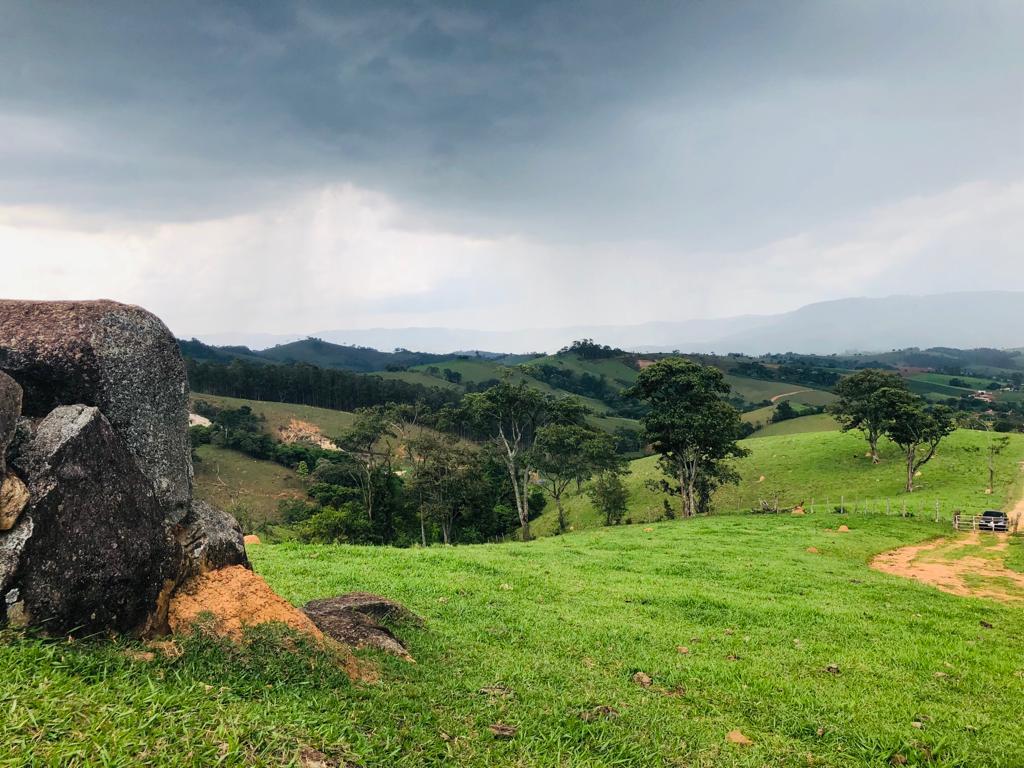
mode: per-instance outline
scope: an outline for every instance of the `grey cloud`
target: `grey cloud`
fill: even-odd
[[[567,243],[646,238],[698,249],[744,248],[807,229],[811,224],[978,179],[1011,180],[1023,172],[1020,33],[1024,27],[1024,5],[1000,2],[789,2],[221,3],[55,3],[0,0],[0,128],[10,135],[0,145],[0,203],[59,205],[82,211],[171,220],[214,216],[249,210],[301,189],[344,180],[385,192],[464,232],[512,233]],[[59,152],[32,140],[41,125],[65,138]]]

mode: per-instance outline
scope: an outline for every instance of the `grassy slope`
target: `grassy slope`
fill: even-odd
[[[240,517],[248,516],[251,523],[260,523],[270,520],[276,520],[278,502],[284,498],[305,498],[306,492],[302,481],[294,471],[276,463],[254,459],[242,453],[212,445],[202,445],[195,451],[201,460],[195,463],[195,493],[198,498],[208,501],[219,508],[231,511]]]
[[[982,452],[988,436],[983,432],[959,431],[942,443],[936,457],[923,468],[918,490],[910,496],[903,492],[904,474],[899,449],[886,441],[880,445],[883,463],[873,467],[865,456],[866,442],[856,433],[822,432],[749,439],[740,443],[752,452],[735,463],[741,478],[740,485],[721,487],[714,500],[718,511],[748,510],[761,499],[778,495],[785,506],[813,499],[820,505],[827,499],[836,504],[843,495],[847,501],[889,499],[894,506],[906,501],[912,511],[927,509],[933,515],[935,502],[940,502],[943,515],[947,518],[955,506],[970,510],[1005,507],[1015,498],[1021,474],[1017,465],[1024,459],[1024,435],[1012,435],[1011,447],[998,458],[996,492],[992,497],[984,494],[987,479],[986,460]],[[660,479],[656,456],[633,461],[628,482],[631,491],[630,516],[637,522],[657,519],[662,515],[664,495],[646,487],[645,481]],[[581,529],[601,524],[599,516],[584,494],[569,498],[566,504],[571,524]],[[554,531],[556,519],[552,504],[533,526],[541,534]]]
[[[813,414],[776,423],[768,424],[752,437],[765,437],[816,432],[835,431],[839,429],[839,425],[830,414]]]
[[[749,402],[756,403],[789,393],[796,392],[800,393],[791,396],[778,398],[811,405],[826,405],[835,400],[835,396],[830,392],[809,388],[803,385],[749,378],[730,374],[725,377],[733,391]]]
[[[269,434],[279,438],[279,430],[289,424],[292,419],[298,419],[315,425],[328,437],[343,434],[354,424],[355,415],[349,412],[296,404],[249,400],[198,393],[193,393],[191,397],[193,401],[204,400],[213,405],[225,408],[237,408],[246,404],[257,414],[264,415],[266,430]]]
[[[414,370],[390,372],[377,372],[373,374],[382,378],[399,380],[414,384],[419,384],[428,387],[436,387],[444,389],[455,390],[462,389],[459,385],[431,375],[421,370]],[[442,368],[451,366],[445,364]]]
[[[726,517],[588,532],[540,542],[422,550],[286,545],[253,548],[254,566],[293,603],[354,590],[382,592],[403,602],[428,620],[425,629],[400,629],[418,664],[363,652],[380,666],[380,682],[352,686],[321,656],[311,661],[262,641],[249,650],[227,650],[193,640],[179,660],[134,661],[116,644],[29,640],[13,634],[0,635],[0,765],[298,766],[298,750],[306,745],[367,768],[426,766],[636,767],[687,766],[885,766],[898,754],[914,765],[1001,767],[1024,765],[1024,745],[1012,719],[1024,695],[1019,648],[1024,616],[1018,608],[948,594],[865,567],[872,554],[936,534],[935,524],[895,518],[856,519],[849,534],[835,534],[831,515],[808,517]],[[497,721],[519,728],[511,741],[495,740],[486,728]],[[618,718],[584,721],[579,715],[601,705],[615,707]],[[754,742],[749,748],[727,744],[725,734],[738,728]],[[507,685],[508,698],[480,693],[481,687]],[[631,682],[637,670],[654,678],[648,689]]]

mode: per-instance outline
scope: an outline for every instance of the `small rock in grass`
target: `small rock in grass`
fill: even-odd
[[[819,553],[819,551],[816,547],[812,546],[808,547],[807,546],[806,552],[808,553],[815,554]]]
[[[500,585],[500,589],[508,591],[513,589],[512,585],[511,585],[507,583],[503,583]]]
[[[489,725],[489,729],[496,739],[507,740],[511,739],[517,734],[517,728],[506,724],[498,723]]]
[[[585,711],[580,714],[580,718],[585,722],[589,722],[602,719],[608,720],[617,718],[619,714],[618,710],[611,706],[605,705],[601,705],[589,710]]]
[[[981,627],[988,629],[993,629],[994,625],[982,619],[979,623]]]
[[[936,678],[944,678],[948,677],[947,673],[939,671],[935,672],[933,676]]]
[[[840,674],[840,667],[836,664],[833,663],[826,666],[826,671],[831,674],[837,675]]]
[[[753,741],[744,734],[739,729],[734,729],[726,734],[726,741],[730,743],[745,746],[749,746],[753,744]]]
[[[891,766],[900,766],[908,764],[908,758],[901,754],[897,753],[892,756],[889,761]]]
[[[920,721],[913,721],[912,723],[911,721],[911,726],[916,729],[922,729],[924,724]]]
[[[837,530],[840,532],[849,532],[850,528],[846,525],[844,524],[839,526]]]
[[[725,631],[724,629],[724,634],[728,636],[734,634],[734,630],[730,629],[726,629]]]
[[[653,682],[652,678],[643,672],[639,671],[633,675],[632,680],[635,683],[645,688],[650,687]]]
[[[499,685],[486,686],[478,690],[479,693],[493,698],[501,698],[505,699],[514,697],[514,693],[512,689],[504,685],[498,684]]]
[[[680,645],[682,646],[677,646],[677,652],[684,655],[689,654],[689,648],[686,646],[684,646]]]
[[[299,757],[299,763],[302,768],[337,768],[339,763],[318,750],[309,747],[301,749]]]

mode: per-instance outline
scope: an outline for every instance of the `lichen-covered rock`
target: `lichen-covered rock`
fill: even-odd
[[[374,648],[409,659],[410,655],[401,641],[392,631],[377,621],[405,622],[422,625],[422,619],[394,601],[368,593],[352,593],[338,597],[309,601],[301,609],[324,634],[339,642],[354,648]]]
[[[14,436],[18,420],[21,414],[22,404],[22,389],[12,378],[0,371],[0,478],[4,477],[5,467],[5,454]]]
[[[30,500],[14,529],[0,535],[0,586],[8,614],[16,606],[29,622],[51,633],[88,633],[105,630],[128,632],[162,621],[155,616],[160,596],[177,578],[181,561],[180,548],[170,535],[152,483],[142,471],[120,435],[96,407],[76,405],[58,407],[43,419],[11,464],[27,482]]]
[[[192,470],[188,429],[187,386],[184,364],[174,337],[157,317],[140,308],[109,301],[78,302],[0,301],[0,368],[17,381],[24,391],[22,410],[26,416],[42,417],[59,405],[83,404],[98,407],[121,437],[155,488],[168,522],[178,523],[188,512],[191,498]]]
[[[178,536],[185,558],[185,564],[182,575],[186,578],[229,566],[239,565],[249,568],[242,531],[236,520],[229,514],[214,507],[205,501],[194,500],[188,515],[183,522]]]

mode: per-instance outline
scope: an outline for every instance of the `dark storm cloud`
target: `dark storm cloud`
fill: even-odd
[[[0,2],[0,205],[36,204],[159,220],[220,216],[252,209],[292,192],[343,180],[388,194],[464,231],[523,234],[561,243],[643,238],[694,248],[744,247],[797,232],[814,223],[971,181],[1016,179],[1022,171],[1022,4],[1005,2],[849,2],[249,3]]]

